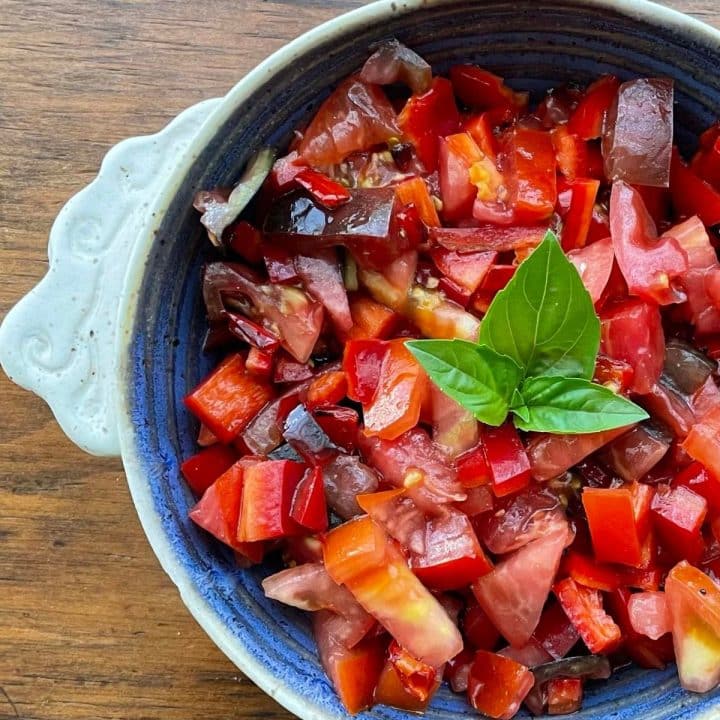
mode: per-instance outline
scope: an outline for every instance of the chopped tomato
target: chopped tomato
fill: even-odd
[[[675,477],[673,481],[673,485],[684,486],[706,500],[710,510],[716,513],[720,512],[720,481],[705,468],[701,463],[695,461],[680,471]]]
[[[681,685],[692,692],[706,692],[716,687],[720,679],[720,588],[705,573],[683,561],[672,569],[666,580],[665,591],[672,621],[672,634]]]
[[[534,685],[534,676],[526,667],[509,658],[482,650],[478,650],[470,670],[468,682],[468,699],[475,709],[489,717],[501,720],[510,720],[515,714],[526,696]]]
[[[306,130],[298,147],[298,154],[306,163],[321,166],[339,163],[352,153],[367,150],[400,134],[392,106],[383,92],[378,86],[365,83],[356,77],[349,77],[325,100]]]
[[[583,696],[583,683],[581,679],[577,678],[556,678],[549,681],[547,685],[547,689],[548,715],[563,715],[573,713],[581,708]]]
[[[611,238],[605,238],[584,247],[570,251],[567,256],[576,268],[594,304],[598,303],[602,297],[611,275],[614,261],[614,252]]]
[[[450,68],[450,77],[453,89],[458,98],[466,105],[474,109],[485,110],[495,108],[510,108],[516,113],[522,111],[527,106],[528,98],[527,93],[516,93],[504,83],[502,78],[486,70],[474,65],[457,65]]]
[[[486,459],[491,471],[491,486],[495,495],[501,497],[515,492],[527,486],[530,480],[531,472],[530,462],[516,430],[513,424],[508,422],[497,428],[486,426],[482,428],[482,440]]]
[[[474,649],[493,650],[501,637],[499,632],[483,609],[478,605],[470,605],[467,609],[463,617],[462,624],[463,634],[466,639]]]
[[[296,533],[299,528],[291,516],[292,504],[296,489],[306,469],[302,464],[288,460],[270,460],[252,465],[244,471],[244,483],[237,535],[240,542],[250,542],[281,537]]]
[[[702,420],[693,426],[682,446],[685,451],[695,460],[699,461],[715,478],[720,478],[720,406],[707,413]]]
[[[641,394],[649,393],[658,380],[662,371],[665,352],[665,340],[662,327],[660,313],[656,304],[637,299],[605,307],[600,313],[601,325],[601,352],[614,359],[628,363],[634,370],[631,391]]]
[[[433,433],[433,440],[449,459],[453,460],[477,445],[479,436],[478,431],[478,423],[472,413],[440,390],[434,383],[429,383],[429,392]]]
[[[576,584],[572,578],[567,578],[555,584],[553,590],[563,609],[592,653],[609,653],[618,647],[622,639],[621,630],[604,610],[601,596],[599,591],[581,586]]]
[[[664,592],[653,591],[637,593],[631,595],[628,602],[628,612],[633,629],[638,633],[646,636],[653,640],[657,640],[672,630],[672,623]]]
[[[425,551],[411,559],[411,568],[425,585],[434,589],[443,590],[460,589],[472,583],[479,577],[491,571],[492,565],[485,555],[478,541],[469,519],[465,514],[458,512],[450,512],[445,515],[433,518],[428,522],[425,543]]]
[[[521,647],[526,644],[537,627],[559,565],[568,535],[568,529],[565,525],[521,548],[497,564],[491,572],[479,578],[471,587],[478,602],[495,626],[514,647]]]
[[[223,363],[185,398],[185,404],[220,441],[228,444],[238,435],[273,396],[272,388],[268,384],[245,373],[245,360],[241,354],[231,356]]]
[[[357,411],[352,408],[341,406],[324,406],[313,411],[313,416],[318,424],[334,444],[349,452],[355,450],[359,418]]]
[[[481,252],[472,252],[462,253],[441,248],[437,248],[431,251],[431,256],[438,269],[445,275],[473,294],[479,288],[497,257],[497,253],[493,251]]]
[[[677,281],[688,268],[687,255],[674,238],[666,237],[658,238],[655,226],[638,192],[622,181],[616,181],[613,186],[610,204],[610,223],[615,257],[631,293],[662,305],[685,301],[685,295],[676,288]]]
[[[398,121],[403,136],[415,146],[416,153],[428,172],[433,172],[437,169],[438,159],[439,138],[457,132],[460,126],[460,118],[453,93],[453,88],[450,82],[443,78],[435,77],[428,91],[420,95],[413,95],[408,101],[400,114]]]
[[[237,461],[238,456],[233,448],[223,445],[215,444],[204,449],[184,461],[181,466],[181,471],[191,489],[197,496],[201,496],[217,479]]]
[[[438,672],[435,668],[414,658],[410,653],[393,640],[390,645],[388,653],[388,659],[395,669],[402,684],[407,691],[421,702],[427,702],[437,689],[439,683],[437,678]]]
[[[707,513],[707,503],[705,499],[683,485],[672,488],[660,486],[652,501],[652,520],[660,540],[668,553],[677,560],[687,560],[692,563],[697,563],[702,556],[704,545],[701,529]]]
[[[558,125],[551,133],[553,144],[555,149],[558,168],[567,181],[574,182],[581,178],[594,178],[599,186],[599,180],[604,178],[603,159],[599,148],[586,142],[577,135],[570,133],[565,125]],[[591,179],[584,182],[593,182]]]
[[[457,473],[458,479],[465,488],[471,488],[481,486],[490,483],[491,479],[491,472],[487,462],[482,444],[480,444],[474,449],[469,451],[460,458],[457,463]]]
[[[470,134],[482,152],[490,159],[495,161],[499,151],[499,143],[494,131],[497,121],[497,112],[489,111],[466,117],[462,123],[463,130]],[[512,111],[509,111],[508,115],[512,116]],[[506,112],[501,108],[501,113]]]
[[[434,689],[422,700],[403,683],[403,677],[393,662],[388,658],[382,671],[375,690],[374,699],[376,703],[416,713],[421,713],[425,711],[435,690],[439,685],[439,680],[434,680]]]
[[[544,610],[532,638],[554,659],[561,659],[567,655],[579,640],[579,634],[558,602],[551,602]]]
[[[232,224],[225,231],[223,235],[223,241],[227,243],[231,251],[239,256],[244,260],[255,265],[263,261],[263,245],[261,232],[249,222],[243,220]]]
[[[394,440],[418,423],[423,400],[427,391],[427,375],[410,351],[405,347],[404,340],[388,341],[388,349],[384,356],[376,388],[371,402],[364,406],[365,434],[387,440]]]
[[[336,625],[338,616],[329,611],[319,611],[313,614],[313,631],[321,662],[346,710],[353,715],[372,706],[374,702],[374,692],[384,664],[385,650],[382,638],[369,638],[349,649],[339,640]]]
[[[387,307],[364,296],[359,295],[350,299],[350,309],[353,325],[348,334],[349,339],[385,339],[391,334],[397,324],[398,315]]]

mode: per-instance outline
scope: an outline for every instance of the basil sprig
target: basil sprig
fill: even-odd
[[[642,408],[605,387],[591,382],[600,343],[600,324],[591,299],[575,268],[566,257],[553,233],[549,231],[543,241],[520,266],[506,287],[496,295],[481,324],[478,344],[462,340],[413,340],[405,343],[439,388],[488,425],[498,426],[513,412],[516,427],[526,431],[575,434],[603,431],[636,423],[649,417]]]

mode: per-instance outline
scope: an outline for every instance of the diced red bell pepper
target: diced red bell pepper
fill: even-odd
[[[470,670],[474,657],[474,653],[467,649],[464,650],[448,662],[445,667],[443,676],[450,686],[454,693],[467,693]]]
[[[468,607],[463,617],[462,624],[463,635],[474,649],[492,651],[496,646],[500,638],[499,632],[483,609],[478,605],[475,604]]]
[[[693,158],[691,165],[691,169],[702,179],[707,182],[716,189],[720,186],[720,138],[716,137],[713,142],[708,143],[706,146],[701,145],[700,149]]]
[[[642,548],[647,530],[649,498],[646,488],[652,492],[652,488],[635,484],[635,496],[631,487],[613,488],[585,488],[582,495],[582,500],[588,520],[595,555],[600,562],[618,563],[637,567],[642,561]],[[636,496],[641,499],[641,503],[636,503]]]
[[[387,540],[384,531],[367,516],[362,516],[334,528],[326,535],[323,546],[323,556],[326,569],[337,584],[344,584],[372,569],[382,564],[386,556]]]
[[[660,313],[656,304],[639,299],[632,299],[625,302],[606,307],[600,312],[601,326],[601,352],[614,359],[628,363],[634,370],[633,380],[630,390],[639,394],[645,394],[651,391],[661,375],[665,353],[665,340]]]
[[[567,578],[555,584],[553,590],[564,611],[577,630],[590,651],[595,654],[610,653],[618,647],[622,639],[621,630],[603,608],[602,597],[599,591],[579,585],[571,578]]]
[[[684,164],[676,148],[674,148],[672,156],[670,186],[673,205],[676,213],[681,219],[698,215],[706,226],[712,226],[720,223],[720,193],[703,180]]]
[[[623,587],[610,593],[606,596],[609,608],[615,620],[621,629],[623,638],[622,647],[634,662],[644,668],[650,668],[661,669],[674,658],[672,638],[668,635],[657,640],[653,640],[638,633],[633,629],[630,619],[628,608],[628,603],[631,596],[631,592]]]
[[[601,137],[605,118],[611,106],[615,100],[620,83],[616,76],[608,75],[600,78],[588,87],[583,97],[578,104],[568,122],[568,130],[585,140],[593,140]]]
[[[581,553],[571,550],[565,557],[561,565],[561,572],[567,575],[583,586],[609,592],[616,589],[620,586],[620,575],[610,566],[604,565]]]
[[[497,258],[497,253],[493,251],[462,253],[441,248],[433,248],[430,253],[432,260],[440,271],[446,276],[460,285],[471,294],[475,292],[482,283]]]
[[[469,134],[473,138],[480,149],[488,158],[495,161],[499,151],[499,143],[494,131],[497,112],[488,111],[467,117],[463,121],[462,126],[463,130]],[[509,112],[510,118],[513,112]]]
[[[534,677],[528,668],[509,658],[479,649],[476,654],[470,672],[468,687],[468,699],[471,705],[481,713],[499,720],[510,720],[515,714],[526,696],[534,685]]]
[[[414,572],[424,585],[437,590],[451,590],[464,588],[492,569],[492,564],[483,552],[469,519],[465,514],[456,511],[430,519],[427,526],[424,554],[412,556],[411,565]]]
[[[434,691],[423,700],[408,689],[395,665],[388,658],[381,673],[375,689],[374,698],[375,703],[415,713],[422,713],[426,710]],[[435,690],[440,683],[435,681]]]
[[[347,381],[345,372],[341,371],[329,371],[321,374],[312,381],[308,389],[305,403],[308,410],[313,410],[320,407],[331,405],[336,405],[342,401],[345,397],[347,392]]]
[[[507,178],[509,194],[509,204],[512,208],[514,224],[534,224],[546,220],[552,215],[557,201],[556,164],[555,154],[550,134],[540,130],[516,127],[511,135],[507,148],[509,167]]]
[[[457,65],[450,68],[449,76],[456,96],[466,105],[474,109],[483,110],[494,108],[512,109],[514,116],[526,109],[528,102],[528,93],[516,93],[504,83],[502,78],[486,70],[474,65]]]
[[[295,183],[306,190],[318,203],[329,209],[334,209],[347,202],[351,199],[351,194],[348,188],[322,173],[310,168],[303,168],[294,178]]]
[[[244,484],[237,535],[241,543],[283,537],[298,532],[298,526],[291,516],[292,504],[296,489],[305,471],[305,465],[288,460],[269,460],[251,466],[244,471]]]
[[[549,715],[563,715],[573,713],[581,708],[583,697],[583,681],[579,678],[554,678],[548,682],[546,689],[548,706],[547,711]]]
[[[262,262],[263,258],[263,242],[262,233],[254,226],[247,221],[241,220],[229,226],[223,233],[223,239],[227,244],[230,250],[251,264],[257,264]]]
[[[707,501],[702,497],[683,485],[672,488],[660,486],[652,501],[652,521],[667,552],[678,561],[686,560],[695,565],[703,555],[704,545],[701,529],[707,513]]]
[[[263,251],[264,260],[269,279],[271,283],[280,284],[297,284],[299,280],[293,257],[288,251],[280,247],[273,245],[266,245]]]
[[[405,345],[403,339],[385,341],[389,348],[384,357],[372,402],[363,405],[366,435],[392,441],[417,425],[429,381],[425,371]]]
[[[604,179],[603,159],[599,148],[594,145],[590,145],[575,134],[569,133],[565,124],[555,127],[551,134],[556,154],[558,168],[567,181],[573,182],[580,178],[584,178],[600,180]]]
[[[348,386],[347,394],[349,398],[364,405],[369,404],[373,399],[379,383],[384,359],[389,350],[389,344],[379,340],[351,340],[346,344],[343,359],[343,368],[346,374]]]
[[[720,513],[720,481],[713,475],[700,463],[695,461],[678,472],[673,481],[673,485],[686,487],[702,497],[707,501],[709,509],[715,513]]]
[[[420,177],[416,176],[402,182],[395,186],[396,194],[400,202],[404,205],[413,205],[423,223],[428,226],[437,226],[441,225],[438,213],[425,181]]]
[[[654,591],[659,590],[662,584],[665,573],[660,568],[642,569],[618,566],[618,570],[621,586],[644,591]]]
[[[480,444],[473,449],[469,451],[459,458],[457,462],[457,473],[458,479],[465,488],[473,488],[491,483],[491,471],[485,456],[485,451],[483,446]]]
[[[248,353],[246,364],[247,373],[258,377],[267,379],[273,375],[274,354],[261,350],[255,347],[251,347]]]
[[[421,702],[427,702],[438,688],[437,669],[412,656],[408,651],[393,640],[390,644],[388,651],[388,660],[394,667],[405,689]]]
[[[491,487],[496,497],[502,497],[518,491],[530,484],[531,469],[529,460],[516,429],[510,421],[499,427],[482,426],[481,435],[485,456],[491,472]]]
[[[342,406],[325,406],[314,410],[313,415],[316,421],[334,444],[351,453],[355,448],[357,433],[359,425],[359,417],[356,410]]]
[[[247,374],[245,370],[245,361],[242,355],[236,354],[226,359],[198,386],[187,396],[184,401],[189,410],[223,443],[229,443],[238,435],[273,396],[273,390],[268,384]]]
[[[195,495],[200,496],[229,468],[237,461],[238,457],[233,448],[218,443],[202,450],[184,461],[180,469],[186,481]]]
[[[372,706],[374,702],[374,692],[385,661],[385,641],[381,638],[376,637],[363,640],[349,650],[338,638],[333,625],[336,616],[330,611],[313,612],[313,630],[322,665],[330,678],[337,693],[346,710],[352,715]]]
[[[360,340],[385,339],[392,333],[400,317],[396,313],[385,306],[365,296],[360,295],[350,299],[350,310],[353,322],[353,326],[348,334],[348,338]]]
[[[570,196],[568,211],[562,216],[563,224],[561,235],[562,248],[567,252],[585,246],[596,199],[600,184],[598,180],[577,179],[568,184],[566,189],[561,190],[561,195],[568,192]],[[609,276],[610,267],[607,274]]]
[[[543,612],[532,638],[555,660],[565,657],[576,644],[579,639],[579,634],[559,603],[551,602]]]
[[[314,532],[322,532],[328,529],[328,519],[322,471],[318,466],[307,472],[297,485],[293,498],[290,515],[293,520],[303,527]]]
[[[460,118],[454,97],[452,84],[445,78],[437,77],[433,79],[431,88],[424,94],[411,96],[398,117],[398,123],[405,138],[415,146],[416,153],[428,172],[432,173],[437,169],[439,138],[457,132],[460,126]]]

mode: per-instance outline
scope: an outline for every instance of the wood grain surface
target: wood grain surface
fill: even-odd
[[[291,717],[243,676],[197,627],[150,550],[134,512],[119,461],[87,457],[64,437],[43,401],[11,384],[0,372],[0,719],[167,720]],[[92,179],[108,147],[125,137],[157,131],[181,109],[204,98],[221,95],[252,67],[284,43],[322,21],[363,3],[352,0],[44,0],[0,0],[0,317],[41,278],[47,269],[46,242],[52,221],[66,199]],[[665,3],[720,27],[720,9],[714,0],[677,0]]]

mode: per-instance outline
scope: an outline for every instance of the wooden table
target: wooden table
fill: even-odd
[[[84,454],[64,437],[44,403],[0,376],[0,718],[98,720],[167,720],[290,717],[237,671],[196,625],[151,552],[136,517],[118,460],[95,459]],[[66,199],[92,179],[108,147],[127,136],[155,132],[184,107],[204,98],[221,95],[258,62],[287,41],[329,17],[362,4],[356,0],[228,0],[194,1],[112,0],[2,0],[0,12],[0,317],[45,274],[47,234],[53,219]],[[720,13],[714,0],[675,0],[665,3],[720,26]]]

